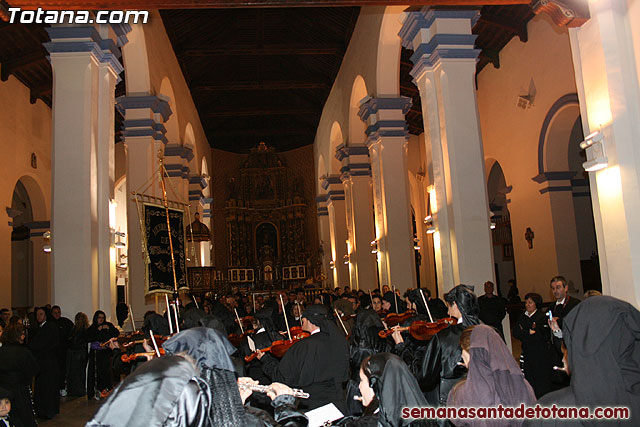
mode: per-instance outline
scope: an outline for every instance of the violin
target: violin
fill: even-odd
[[[303,331],[301,327],[292,327],[290,330],[292,339],[278,340],[274,341],[269,347],[258,350],[261,352],[269,352],[276,357],[281,358],[291,346],[302,339],[306,338],[310,336],[310,332]],[[257,351],[249,355],[244,358],[245,362],[250,362],[255,359],[258,355],[258,351]]]
[[[124,363],[129,363],[135,361],[136,359],[144,357],[146,360],[146,356],[151,356],[155,357],[157,353],[153,352],[144,352],[142,353],[123,354],[121,357],[121,361]],[[162,348],[159,349],[160,355],[164,355],[166,351]]]
[[[240,334],[230,334],[229,333],[228,338],[232,345],[233,345],[237,347],[241,344],[245,337],[249,335],[254,333],[255,332],[252,328],[252,330],[245,331],[244,333]]]
[[[120,346],[126,349],[136,344],[142,344],[145,338],[144,333],[142,332],[133,332],[135,333],[123,334],[119,335],[118,337],[112,338],[100,344],[100,346],[104,348],[108,347],[111,342],[117,341]],[[169,338],[155,334],[154,333],[154,337],[159,346]]]
[[[391,313],[387,314],[383,321],[389,328],[398,325],[403,322],[404,322],[412,317],[416,314],[414,310],[408,310],[403,313],[399,314],[395,313]]]
[[[435,322],[429,322],[425,320],[419,320],[412,322],[410,326],[402,327],[397,327],[393,329],[380,330],[378,334],[380,338],[386,338],[393,334],[393,332],[397,330],[402,331],[408,331],[414,339],[423,341],[431,339],[436,334],[449,326],[457,324],[457,319],[453,318],[442,318],[444,319],[439,319]]]

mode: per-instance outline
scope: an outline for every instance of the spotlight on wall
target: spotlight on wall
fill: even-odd
[[[489,211],[490,219],[491,220],[490,225],[490,229],[492,230],[496,228],[496,223],[493,219],[493,218],[495,215],[495,213],[491,211]]]
[[[330,260],[329,265],[330,269],[335,269],[335,262],[332,260]]]
[[[421,248],[419,244],[419,239],[416,237],[414,237],[413,240],[413,244],[414,250],[420,250]]]
[[[372,240],[370,244],[371,248],[371,252],[372,254],[376,254],[378,253],[378,249],[377,240]]]
[[[343,262],[346,266],[347,265],[350,263],[350,256],[349,254],[345,254],[343,257]]]
[[[44,246],[43,244],[43,251],[46,253],[51,253],[52,249],[51,244],[50,246],[51,236],[51,232],[48,230],[43,233]]]
[[[126,243],[121,240],[121,239],[125,237],[125,233],[123,232],[121,232],[117,231],[119,232],[113,232],[114,236],[117,236],[117,239],[114,245],[117,248],[126,248]]]
[[[580,144],[580,148],[586,150],[587,160],[582,166],[588,172],[600,170],[606,168],[608,165],[608,158],[606,157],[603,132],[599,130],[588,135]]]
[[[433,223],[433,219],[431,215],[427,215],[424,220],[424,224],[426,225],[426,233],[428,234],[432,234],[436,231],[435,227]]]

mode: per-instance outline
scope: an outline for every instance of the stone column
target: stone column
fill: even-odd
[[[368,148],[371,164],[375,217],[375,233],[378,250],[378,262],[380,285],[394,286],[401,291],[416,286],[413,246],[413,236],[410,212],[410,203],[407,160],[407,130],[405,115],[411,106],[411,99],[404,97],[399,98],[370,98],[361,104],[359,116],[367,125],[366,133],[368,138],[365,143]]]
[[[111,256],[112,237],[109,225],[109,201],[113,196],[114,160],[113,156],[114,136],[114,107],[115,85],[123,69],[118,59],[121,45],[126,44],[126,37],[120,37],[111,27],[74,27],[54,26],[47,29],[51,42],[44,44],[50,54],[53,76],[52,218],[52,285],[53,302],[60,305],[65,316],[71,317],[81,310],[91,315],[98,308],[105,311],[109,319],[115,319],[115,261]]]
[[[323,287],[335,288],[334,284],[333,271],[330,264],[331,258],[331,237],[329,215],[327,204],[328,198],[328,194],[322,194],[316,197],[318,224],[318,229],[322,254],[322,264],[323,272],[326,277],[322,284]]]
[[[640,45],[638,30],[640,23],[640,10],[637,4],[612,0],[602,0],[588,3],[590,19],[580,27],[569,29],[584,135],[598,131],[593,145],[587,148],[587,160],[597,160],[590,165],[584,164],[588,168],[603,288],[603,293],[625,300],[640,307],[640,272],[637,267],[640,263],[640,220],[637,214],[640,208],[640,153],[637,148],[640,137],[640,86],[638,73]]]
[[[365,145],[340,146],[336,152],[336,157],[343,163],[341,179],[344,187],[346,208],[346,217],[349,243],[349,249],[351,289],[373,289],[378,287],[376,257],[371,251],[371,242],[375,239],[374,228],[373,201],[371,183],[371,168],[369,162],[368,150]]]
[[[144,313],[148,310],[155,310],[155,301],[153,297],[146,298],[144,250],[141,239],[141,219],[135,199],[131,195],[132,191],[142,192],[149,181],[154,183],[144,192],[149,196],[162,197],[158,176],[153,174],[159,166],[158,159],[158,151],[164,152],[167,141],[165,136],[166,130],[163,123],[167,121],[172,112],[166,99],[160,96],[142,95],[138,96],[125,96],[118,98],[118,107],[125,117],[123,134],[125,147],[127,155],[126,180],[128,202],[127,209],[128,245],[129,301],[137,322],[141,321]]]
[[[348,235],[346,223],[346,211],[344,191],[339,176],[335,175],[325,177],[323,184],[323,188],[328,191],[327,196],[327,209],[329,218],[330,230],[330,237],[331,249],[328,255],[331,269],[331,273],[333,277],[333,283],[335,287],[343,287],[350,284],[349,261],[345,264],[347,253],[347,243]]]
[[[470,32],[479,16],[479,10],[439,10],[424,6],[420,11],[409,12],[400,32],[404,47],[415,51],[411,59],[415,66],[411,72],[420,91],[422,104],[425,133],[426,152],[432,159],[433,175],[429,177],[434,186],[429,196],[436,199],[432,206],[433,219],[436,230],[434,237],[439,290],[441,295],[459,283],[475,285],[477,290],[487,280],[495,281],[494,274],[489,212],[484,169],[484,158],[476,100],[475,79],[476,59],[480,51],[473,48],[476,36]]]

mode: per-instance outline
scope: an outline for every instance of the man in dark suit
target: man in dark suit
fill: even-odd
[[[574,307],[580,303],[579,299],[568,296],[568,281],[562,276],[555,276],[550,280],[550,285],[555,301],[548,306],[546,311],[552,313],[552,319],[548,320],[552,333],[552,356],[555,366],[562,366],[562,359],[563,355],[562,348],[562,323],[563,319]],[[563,388],[569,386],[569,377],[563,372],[555,371],[552,378],[554,385],[554,389]]]

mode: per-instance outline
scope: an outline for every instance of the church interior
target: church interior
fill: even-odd
[[[142,325],[144,312],[163,310],[165,296],[177,290],[200,296],[305,289],[309,292],[340,287],[367,292],[386,286],[401,293],[421,287],[440,299],[458,284],[471,285],[479,296],[485,281],[495,282],[496,294],[506,298],[513,280],[522,295],[534,292],[553,302],[548,280],[559,275],[566,277],[572,298],[594,290],[640,307],[640,72],[640,0],[426,0],[422,1],[328,0],[254,2],[222,0],[171,2],[160,0],[116,1],[107,8],[149,10],[148,23],[56,25],[7,23],[8,7],[93,9],[95,1],[1,0],[0,7],[0,142],[3,152],[0,192],[6,215],[0,226],[0,305],[23,317],[35,307],[58,304],[66,317],[102,310],[115,323],[117,304],[126,303],[135,322]]]

